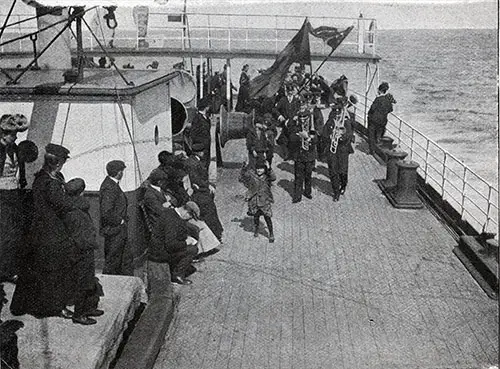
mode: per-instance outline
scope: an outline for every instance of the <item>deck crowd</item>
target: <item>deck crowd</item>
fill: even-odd
[[[34,161],[39,153],[33,143],[15,145],[17,133],[28,128],[24,116],[3,115],[1,119],[0,160],[2,214],[2,228],[13,230],[2,242],[1,257],[4,261],[19,258],[18,267],[9,269],[14,263],[4,263],[0,275],[1,280],[17,283],[10,309],[14,315],[31,314],[37,317],[59,316],[84,325],[95,324],[98,316],[105,313],[97,307],[103,291],[95,275],[94,252],[98,247],[97,234],[104,238],[104,274],[134,275],[133,259],[128,239],[128,201],[119,184],[127,165],[120,159],[109,161],[106,166],[107,175],[102,182],[99,193],[100,223],[96,229],[89,215],[90,203],[83,197],[86,182],[79,177],[66,181],[61,171],[70,154],[67,148],[52,143],[45,146],[44,162],[32,185],[32,216],[24,215],[30,220],[16,218],[20,214],[8,211],[17,200],[14,192],[27,185],[22,173],[24,162]],[[261,215],[268,228],[269,242],[275,242],[272,219],[272,184],[276,179],[272,166],[275,150],[286,160],[294,161],[294,186],[292,203],[299,203],[303,197],[312,199],[312,173],[317,159],[327,162],[334,203],[339,201],[348,184],[349,155],[353,152],[354,97],[347,97],[348,79],[343,75],[330,85],[321,76],[306,74],[300,65],[289,75],[275,96],[250,99],[248,65],[242,70],[238,100],[234,110],[246,112],[256,111],[254,121],[246,136],[248,159],[241,170],[240,179],[247,189],[248,215],[254,219],[254,236],[258,238]],[[199,101],[197,113],[191,124],[188,150],[163,151],[158,154],[158,165],[137,191],[138,201],[143,216],[149,242],[149,274],[158,277],[170,275],[172,283],[190,284],[189,276],[196,271],[195,264],[218,252],[223,240],[223,226],[219,218],[215,201],[215,189],[209,181],[210,147],[210,114],[218,109],[225,100],[204,98]],[[368,114],[371,151],[384,131],[387,117],[395,100],[387,93],[388,83],[381,83],[378,96]],[[328,118],[324,122],[322,110],[330,106]],[[218,97],[225,96],[226,91],[221,90]],[[24,235],[21,227],[29,229]],[[73,304],[74,312],[68,309]]]

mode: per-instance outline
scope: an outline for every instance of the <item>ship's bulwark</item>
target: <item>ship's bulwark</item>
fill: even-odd
[[[234,184],[242,161],[247,160],[243,140],[228,142],[223,152],[226,167],[219,172],[216,200],[225,230],[223,250],[199,265],[191,286],[179,288],[180,300],[175,319],[154,368],[259,368],[343,369],[472,368],[487,368],[498,363],[498,322],[497,301],[488,298],[453,253],[456,242],[436,218],[427,210],[399,210],[392,207],[372,179],[385,178],[385,168],[367,154],[367,144],[358,141],[350,161],[350,176],[346,194],[336,203],[332,203],[326,165],[319,162],[313,176],[313,199],[292,205],[293,165],[277,158],[275,168],[278,179],[274,187],[275,201],[273,208],[276,242],[269,244],[263,222],[259,238],[253,238],[253,220],[246,215],[243,186]]]

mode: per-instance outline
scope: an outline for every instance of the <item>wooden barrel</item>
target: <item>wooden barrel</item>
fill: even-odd
[[[219,125],[218,129],[220,136],[220,143],[223,148],[228,140],[237,139],[241,139],[246,137],[249,128],[253,126],[254,116],[254,111],[250,114],[245,113],[241,112],[227,112],[223,104],[220,109],[220,114]]]

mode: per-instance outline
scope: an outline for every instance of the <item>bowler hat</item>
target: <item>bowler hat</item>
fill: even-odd
[[[200,215],[200,210],[198,206],[195,202],[191,201],[189,201],[185,203],[184,208],[190,213],[193,218],[198,219],[199,219]]]
[[[46,153],[60,158],[65,159],[69,158],[70,151],[66,148],[64,146],[51,143],[49,143],[45,148]]]
[[[108,173],[115,173],[115,174],[122,170],[126,168],[126,166],[124,162],[120,160],[113,160],[109,162],[108,162],[106,166],[106,170]]]
[[[263,168],[267,168],[265,160],[259,159],[256,162],[256,166],[255,164],[256,169]]]
[[[86,185],[84,180],[81,178],[75,178],[68,181],[65,185],[66,193],[71,196],[77,196],[81,194],[84,190]]]
[[[199,152],[204,151],[205,148],[203,143],[196,142],[198,143],[193,143],[191,148],[193,152]]]

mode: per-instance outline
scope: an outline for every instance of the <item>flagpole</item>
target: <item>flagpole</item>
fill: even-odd
[[[303,84],[298,92],[298,95],[312,79],[314,74],[316,74],[319,70],[329,58],[333,53],[336,50],[332,48],[332,50],[324,59],[316,69]],[[310,66],[312,72],[312,61]]]

